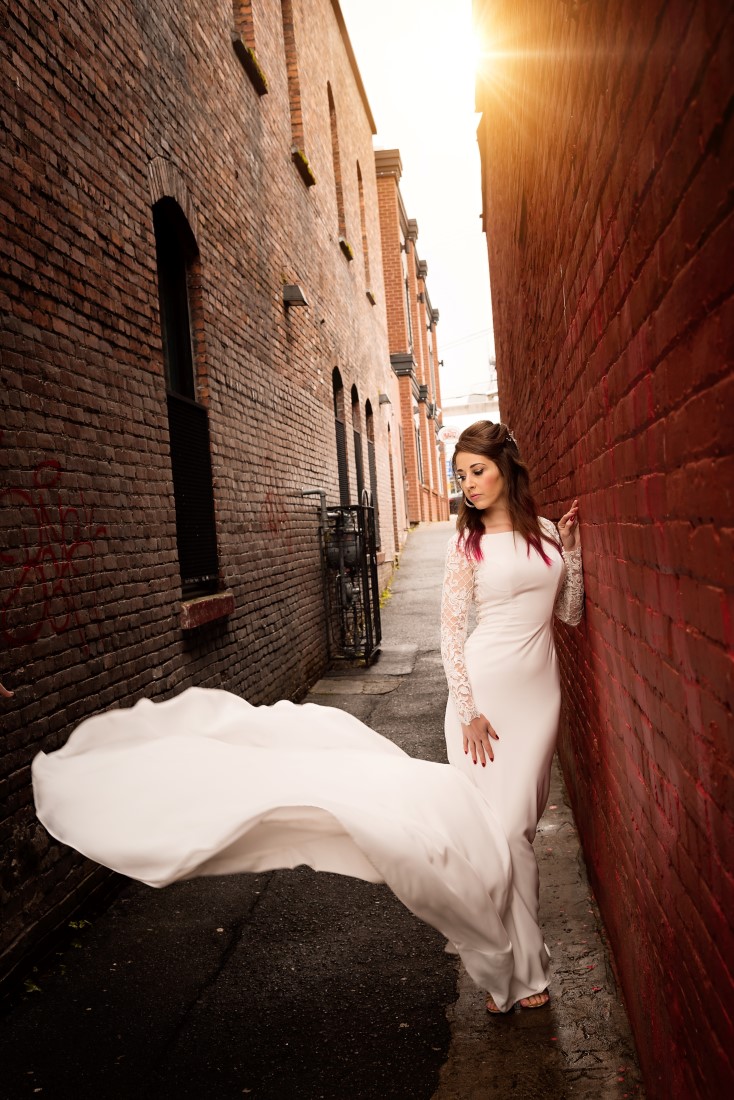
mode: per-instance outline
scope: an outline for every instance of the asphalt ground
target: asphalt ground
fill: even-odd
[[[482,998],[436,931],[420,922],[384,887],[306,869],[195,880],[157,891],[125,880],[108,909],[84,913],[45,962],[32,967],[6,1006],[0,1026],[0,1097],[87,1100],[224,1100],[245,1096],[266,1100],[472,1100],[511,1096],[622,1100],[643,1095],[632,1041],[596,906],[588,888],[578,838],[558,771],[536,843],[541,870],[541,909],[553,963],[552,1005],[498,1019],[486,1015]],[[422,526],[411,533],[383,608],[383,648],[371,669],[337,668],[316,685],[307,700],[349,710],[416,757],[445,761],[443,727],[446,687],[439,656],[438,609],[444,553],[452,523]]]

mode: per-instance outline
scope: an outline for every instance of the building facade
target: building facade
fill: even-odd
[[[34,820],[29,764],[37,751],[58,748],[78,722],[101,708],[168,696],[192,684],[227,688],[258,704],[301,695],[328,662],[317,497],[308,494],[323,489],[328,505],[355,504],[370,492],[377,504],[380,586],[385,584],[408,527],[399,426],[400,384],[391,366],[370,109],[336,0],[255,0],[214,5],[52,0],[43,7],[17,0],[3,22],[3,178],[2,389],[0,525],[1,679],[16,695],[3,711],[0,891],[4,910],[0,962],[3,972],[101,882],[101,870],[56,845]]]
[[[545,515],[558,517],[578,496],[587,594],[585,621],[578,630],[558,629],[558,645],[565,699],[560,752],[589,871],[612,944],[650,1098],[727,1096],[734,1079],[732,736],[732,422],[733,240],[731,48],[734,20],[731,4],[658,0],[645,4],[564,4],[543,0],[474,0],[476,21],[484,33],[488,62],[478,81],[479,136],[501,407],[528,461]]]
[[[375,153],[391,366],[400,380],[400,403],[406,508],[411,523],[449,519],[444,449],[437,437],[442,421],[437,334],[438,310],[432,308],[427,288],[428,263],[420,259],[417,252],[418,224],[408,217],[399,187],[402,165],[399,150],[379,150]]]

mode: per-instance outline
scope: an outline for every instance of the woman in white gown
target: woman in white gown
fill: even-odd
[[[83,721],[60,751],[36,756],[32,770],[38,817],[54,837],[114,870],[156,887],[194,876],[263,871],[305,865],[387,884],[413,912],[440,930],[455,945],[471,977],[488,992],[499,1009],[508,1010],[519,997],[536,992],[537,983],[522,981],[529,949],[521,938],[538,927],[520,909],[520,900],[531,895],[512,886],[513,872],[523,873],[508,814],[503,829],[459,750],[458,767],[413,759],[352,716],[332,708],[281,701],[269,707],[255,707],[226,691],[190,688],[167,702],[140,701],[133,708],[108,711]],[[485,751],[487,732],[470,722],[468,736],[479,752]],[[454,595],[451,572],[448,598],[460,620],[461,581]],[[485,709],[500,732],[511,727],[490,706]],[[560,556],[553,566],[553,585],[561,585]],[[475,685],[468,645],[466,669]],[[547,701],[556,721],[557,699]],[[477,704],[485,708],[485,698],[477,688]],[[453,667],[461,676],[461,660]]]
[[[461,433],[452,462],[463,493],[455,534],[449,543],[442,601],[442,655],[449,685],[445,729],[449,761],[476,783],[499,821],[508,841],[512,866],[510,902],[502,920],[513,946],[513,970],[509,1000],[532,1009],[547,1003],[548,955],[538,924],[538,869],[531,843],[547,799],[560,709],[560,685],[552,629],[552,614],[575,626],[580,619],[584,600],[576,500],[557,525],[537,517],[527,471],[513,437],[505,425],[481,421]],[[473,600],[476,606],[476,627],[465,644],[469,609]],[[490,995],[486,1007],[493,1013],[503,1009]]]

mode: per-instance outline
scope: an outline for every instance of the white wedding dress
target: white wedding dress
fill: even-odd
[[[168,702],[141,701],[131,708],[108,711],[82,722],[61,750],[35,757],[32,767],[37,816],[53,836],[107,867],[156,887],[194,876],[263,871],[303,865],[387,884],[414,913],[441,931],[456,946],[470,975],[504,1010],[518,998],[518,958],[526,958],[526,947],[514,938],[533,922],[520,911],[518,901],[527,895],[512,879],[521,871],[514,836],[501,824],[460,756],[457,767],[414,759],[347,713],[328,707],[282,701],[267,707],[254,707],[235,695],[220,690],[191,688]],[[543,565],[550,611],[563,573],[560,557],[552,570]],[[456,569],[446,578],[458,624],[461,583]],[[540,795],[527,800],[528,824],[541,802]],[[467,673],[474,687],[470,649],[467,645]],[[489,707],[487,716],[503,730],[507,728]],[[552,638],[545,647],[546,661],[552,658]],[[498,764],[510,733],[498,747]],[[477,684],[476,690],[477,704],[485,705]],[[544,739],[542,767],[549,748]],[[549,633],[550,612],[542,628]],[[556,698],[549,705],[557,717]]]
[[[445,724],[448,760],[479,788],[501,825],[511,853],[512,879],[508,908],[501,915],[513,948],[513,970],[508,999],[510,1003],[543,991],[548,983],[548,953],[538,923],[538,870],[532,844],[547,799],[560,710],[560,684],[552,628],[553,615],[576,626],[584,609],[581,549],[566,553],[553,522],[540,518],[541,528],[554,540],[559,552],[543,540],[552,563],[547,565],[522,537],[511,532],[483,534],[481,541],[482,562],[469,561],[455,534],[449,544],[442,600],[441,625],[442,655],[450,689]],[[500,740],[492,742],[495,758],[483,767],[464,752],[461,722],[468,724],[478,713],[487,718]],[[472,601],[476,606],[476,628],[465,642],[469,611]]]

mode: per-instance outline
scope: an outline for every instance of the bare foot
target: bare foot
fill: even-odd
[[[491,1014],[503,1014],[501,1010],[497,1006],[494,1000],[490,994],[487,999],[486,1006],[487,1011]]]
[[[546,990],[538,994],[532,995],[528,997],[520,999],[519,1003],[522,1008],[538,1008],[544,1006],[549,1002],[550,998],[548,991]]]

